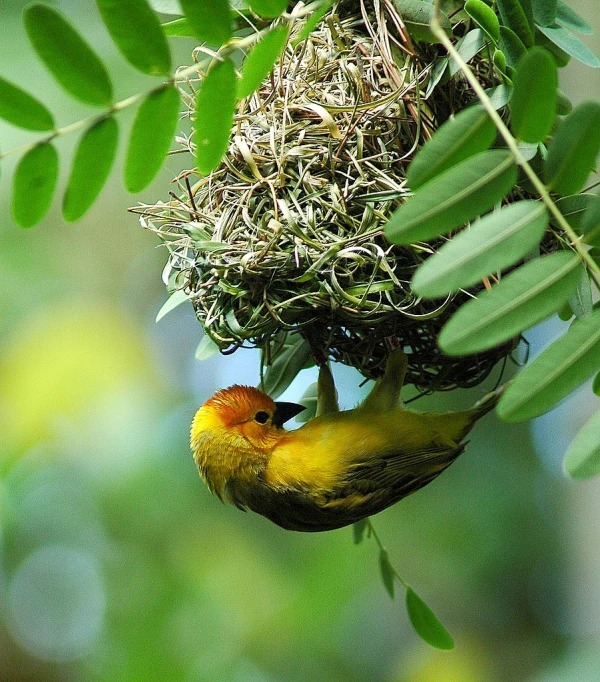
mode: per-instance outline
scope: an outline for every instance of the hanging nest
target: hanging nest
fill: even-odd
[[[381,373],[392,340],[409,354],[408,380],[424,392],[477,385],[515,347],[513,343],[465,358],[443,356],[436,344],[438,333],[451,314],[481,287],[432,302],[420,300],[409,286],[416,268],[444,242],[392,246],[381,233],[387,219],[408,193],[405,181],[406,168],[420,147],[450,115],[463,109],[474,98],[465,81],[457,76],[433,88],[432,74],[440,74],[441,47],[421,43],[418,55],[393,5],[383,3],[376,13],[361,4],[354,13],[334,7],[308,38],[293,47],[293,34],[282,58],[257,92],[239,103],[228,153],[214,173],[200,179],[193,169],[177,178],[182,191],[167,203],[138,207],[146,227],[157,232],[168,250],[171,287],[185,290],[205,331],[224,353],[245,346],[270,350],[283,331],[298,332],[316,349],[372,378]],[[475,57],[473,68],[486,88],[500,84],[488,59]],[[191,110],[201,74],[198,81],[187,81],[184,91]],[[194,152],[191,138],[181,137],[182,149]]]

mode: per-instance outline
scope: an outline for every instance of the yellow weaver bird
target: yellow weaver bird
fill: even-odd
[[[317,416],[296,430],[286,431],[282,425],[305,408],[292,403],[274,402],[269,396],[256,388],[236,385],[219,391],[196,412],[191,429],[191,446],[200,474],[213,494],[223,501],[228,500],[241,509],[257,512],[283,528],[300,531],[324,531],[342,527],[379,512],[429,483],[451,464],[465,448],[464,439],[478,419],[495,407],[502,389],[486,396],[470,410],[440,414],[406,410],[400,403],[400,393],[407,366],[406,354],[398,350],[391,353],[384,373],[365,400],[355,409],[340,412],[332,376],[327,365],[322,365],[319,374]]]

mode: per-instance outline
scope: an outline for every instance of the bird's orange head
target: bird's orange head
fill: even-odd
[[[236,385],[219,391],[198,410],[193,420],[191,432],[191,447],[200,472],[213,492],[221,498],[229,480],[241,480],[253,476],[265,466],[271,451],[285,432],[282,428],[283,423],[297,414],[304,408],[292,403],[275,402],[265,393],[253,387]]]

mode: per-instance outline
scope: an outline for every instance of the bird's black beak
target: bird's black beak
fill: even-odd
[[[273,415],[272,422],[276,427],[281,428],[285,422],[291,419],[306,409],[304,406],[298,404],[287,402],[275,402],[276,409]]]

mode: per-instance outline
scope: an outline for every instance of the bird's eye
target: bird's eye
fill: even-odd
[[[264,424],[268,421],[269,417],[268,413],[264,411],[260,411],[256,413],[254,418],[256,422],[260,424]]]

